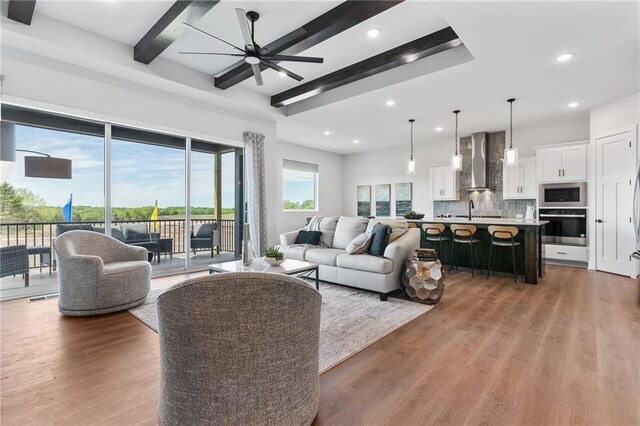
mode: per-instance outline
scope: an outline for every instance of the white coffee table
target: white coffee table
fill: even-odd
[[[209,265],[209,273],[244,272],[262,272],[275,273],[305,278],[309,278],[315,271],[315,279],[316,289],[319,290],[319,279],[318,264],[292,259],[285,259],[281,265],[277,266],[272,266],[268,264],[261,259],[255,259],[252,264],[245,266],[241,260],[229,261],[217,263]]]

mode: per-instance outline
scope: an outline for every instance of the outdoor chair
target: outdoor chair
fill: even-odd
[[[220,254],[219,239],[219,234],[216,223],[205,223],[196,225],[191,234],[191,248],[194,254],[197,249],[211,249],[211,257],[214,257],[214,248],[216,249],[216,253]]]
[[[29,259],[26,245],[18,245],[12,246],[0,247],[0,277],[13,276],[20,274],[24,275],[25,283],[25,287],[29,287]]]

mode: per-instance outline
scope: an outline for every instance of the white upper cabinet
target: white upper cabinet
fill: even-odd
[[[443,166],[441,167],[435,167],[430,169],[431,189],[432,200],[459,200],[458,191],[458,172],[453,172],[449,166]]]
[[[504,165],[503,180],[503,199],[533,199],[537,198],[536,163],[536,157],[521,157],[518,164],[510,167]]]
[[[546,148],[539,148],[537,151],[538,177],[540,183],[550,183],[568,181],[583,181],[587,180],[587,152],[588,146],[585,144],[578,145],[558,146]]]

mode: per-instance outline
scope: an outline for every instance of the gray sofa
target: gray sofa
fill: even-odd
[[[76,230],[65,232],[53,240],[54,252],[57,260],[59,292],[58,303],[60,312],[66,315],[79,316],[102,314],[128,309],[144,302],[150,287],[151,266],[147,260],[147,252],[145,248],[127,245],[111,237],[91,231]]]
[[[310,425],[317,414],[319,403],[319,340],[322,297],[314,288],[301,279],[277,274],[243,272],[209,275],[186,281],[171,288],[157,298],[158,331],[159,335],[162,372],[158,419],[161,425]]]
[[[300,246],[294,244],[299,231],[285,233],[280,235],[280,249],[287,258],[303,260],[319,264],[319,276],[322,281],[330,282],[373,291],[379,293],[381,300],[387,300],[387,294],[401,287],[401,276],[405,260],[413,256],[415,249],[419,247],[420,239],[420,230],[416,228],[408,228],[406,221],[401,219],[371,219],[360,217],[339,216],[341,217],[324,217],[320,223],[321,239],[323,247],[311,246]],[[372,229],[377,222],[391,225],[392,231],[390,242],[381,258],[367,254],[348,254],[344,249],[357,236]]]

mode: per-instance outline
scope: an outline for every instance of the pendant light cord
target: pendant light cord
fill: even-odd
[[[512,124],[513,114],[513,103],[515,100],[515,98],[511,98],[506,101],[510,103],[510,142],[509,149],[513,149],[513,143],[512,145],[513,135],[513,128]]]
[[[413,136],[413,124],[415,120],[416,119],[411,119],[409,120],[411,129],[410,134],[411,149],[410,156],[410,160],[413,160],[414,158]]]
[[[455,146],[455,155],[458,155],[458,147],[459,143],[458,138],[458,115],[460,111],[461,110],[454,110],[455,118],[455,138],[454,142]]]

